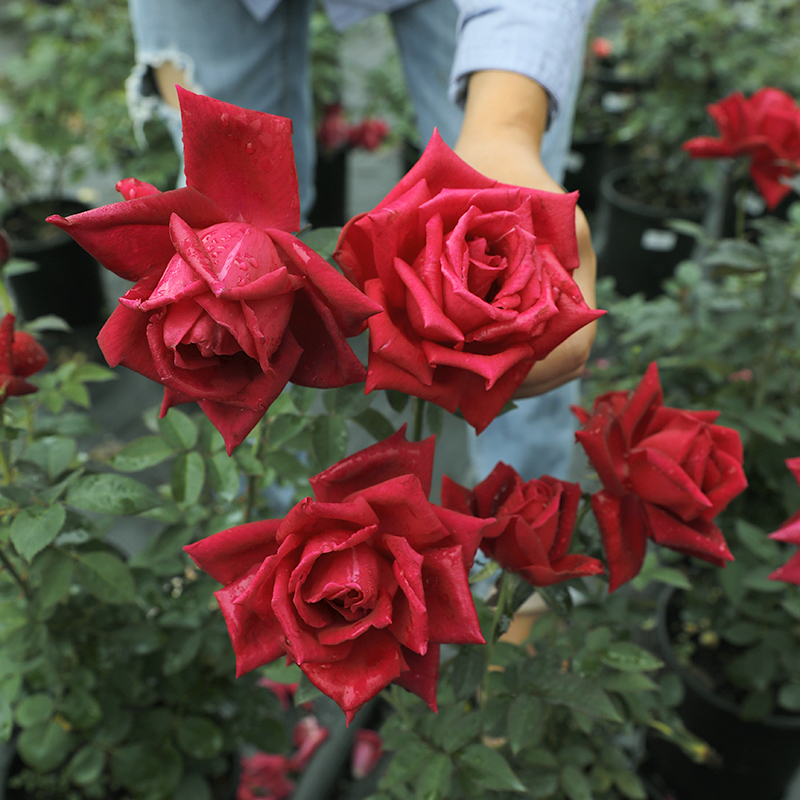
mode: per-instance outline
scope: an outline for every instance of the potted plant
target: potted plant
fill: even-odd
[[[680,149],[683,142],[707,129],[706,106],[735,90],[749,94],[764,85],[777,86],[792,94],[796,88],[787,59],[797,40],[796,7],[790,3],[776,14],[769,3],[695,3],[641,0],[623,22],[626,62],[633,76],[648,80],[651,88],[642,92],[616,136],[631,145],[633,163],[623,172],[607,175],[601,189],[603,226],[607,226],[598,247],[601,274],[619,275],[620,291],[627,294],[643,290],[650,298],[658,292],[660,283],[691,250],[692,239],[666,225],[671,218],[701,221],[720,178],[714,170],[691,166]],[[626,237],[623,227],[615,228],[616,210],[621,207],[626,218],[655,198],[662,209],[646,211],[644,220]],[[621,241],[630,251],[616,249]]]
[[[779,797],[800,759],[797,675],[800,635],[797,586],[769,578],[789,558],[791,547],[768,538],[798,506],[798,487],[783,462],[800,452],[800,431],[796,423],[798,312],[797,281],[800,270],[800,206],[790,207],[787,220],[769,217],[751,223],[758,238],[702,240],[702,256],[680,266],[659,299],[613,298],[600,292],[610,310],[608,327],[601,333],[600,354],[591,371],[599,385],[612,382],[666,348],[672,355],[660,361],[666,398],[691,408],[710,404],[721,410],[721,420],[740,430],[744,444],[749,489],[720,516],[720,524],[735,560],[720,571],[683,564],[688,586],[662,601],[661,639],[664,659],[686,679],[687,695],[711,704],[703,707],[688,703],[682,709],[687,725],[722,756],[717,767],[693,767],[660,743],[652,748],[657,768],[668,773],[669,782],[689,798],[723,790],[728,797]],[[724,736],[708,726],[722,714]],[[742,724],[746,739],[737,741],[734,731]],[[780,756],[777,765],[767,761],[768,753]]]
[[[76,213],[89,207],[75,195],[75,186],[89,169],[132,169],[166,189],[177,173],[177,161],[163,130],[148,128],[151,145],[145,152],[137,142],[126,110],[124,82],[134,54],[126,3],[67,2],[56,5],[25,1],[3,9],[6,34],[18,42],[19,52],[6,59],[0,77],[0,98],[7,113],[0,129],[2,227],[8,232],[16,258],[35,266],[35,271],[15,269],[11,279],[20,314],[27,320],[53,313],[75,326],[99,324],[104,310],[99,266],[68,238],[43,221],[49,213]]]

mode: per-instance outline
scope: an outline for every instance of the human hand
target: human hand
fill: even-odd
[[[536,83],[520,74],[498,71],[487,71],[473,74],[470,79],[464,122],[455,151],[468,164],[486,176],[505,183],[547,191],[563,193],[564,189],[554,181],[542,164],[539,153],[547,116],[548,94]],[[533,367],[514,396],[520,398],[542,394],[581,376],[593,345],[595,334],[595,323],[591,323],[578,331]],[[580,208],[576,208],[576,231],[580,263],[573,276],[589,306],[595,308],[596,257],[587,220]]]

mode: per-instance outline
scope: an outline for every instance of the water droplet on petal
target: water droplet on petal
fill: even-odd
[[[255,150],[255,146],[253,142],[247,142],[245,146],[245,149],[248,154],[252,154]]]
[[[223,126],[223,127],[227,127],[229,121],[229,117],[228,113],[223,112],[220,117],[220,121]]]

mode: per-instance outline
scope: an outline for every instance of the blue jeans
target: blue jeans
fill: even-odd
[[[233,104],[290,118],[294,124],[293,142],[299,181],[301,208],[306,214],[313,204],[313,173],[315,154],[309,63],[309,23],[315,0],[282,0],[266,21],[257,22],[238,0],[128,0],[137,52],[137,64],[128,83],[129,104],[135,122],[142,123],[150,114],[159,114],[166,120],[180,153],[180,115],[164,103],[148,84],[148,68],[170,62],[185,72],[187,88]],[[446,95],[453,54],[457,12],[452,0],[423,0],[389,14],[417,116],[417,125],[421,141],[426,143],[436,126],[447,143],[454,145],[460,129],[462,113]]]

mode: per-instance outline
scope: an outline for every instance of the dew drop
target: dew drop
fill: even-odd
[[[229,117],[228,113],[223,112],[220,117],[220,121],[223,127],[228,127]]]
[[[245,150],[248,154],[252,154],[255,150],[255,146],[253,142],[247,142],[245,146]]]

